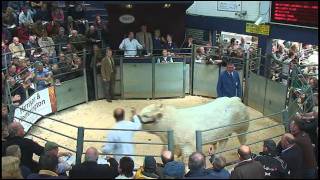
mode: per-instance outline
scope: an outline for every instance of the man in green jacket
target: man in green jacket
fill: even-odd
[[[101,73],[103,81],[103,85],[105,93],[106,100],[109,102],[112,102],[113,94],[113,90],[115,78],[115,66],[114,61],[112,57],[112,50],[108,48],[107,48],[106,52],[106,56],[102,59],[101,64]]]

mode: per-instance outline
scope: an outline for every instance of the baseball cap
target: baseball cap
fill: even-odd
[[[53,142],[49,141],[45,144],[44,151],[47,152],[51,150],[59,147],[58,144],[57,144]]]
[[[166,176],[168,176],[176,178],[183,178],[185,173],[185,167],[184,163],[176,161],[173,161],[169,162],[164,166],[163,173]]]
[[[146,156],[144,160],[144,170],[148,172],[155,172],[156,170],[156,161],[154,157],[152,156]]]
[[[264,146],[268,148],[270,152],[271,151],[275,151],[276,149],[276,143],[271,139],[266,140],[264,142]]]

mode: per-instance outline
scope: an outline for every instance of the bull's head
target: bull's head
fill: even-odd
[[[140,113],[140,120],[144,127],[145,128],[149,129],[149,125],[153,125],[160,122],[163,116],[164,108],[165,108],[163,104],[152,104],[142,109],[142,111]]]

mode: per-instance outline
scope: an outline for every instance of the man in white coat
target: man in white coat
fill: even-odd
[[[113,129],[123,129],[136,130],[140,130],[141,128],[141,123],[139,118],[136,113],[136,110],[133,108],[131,111],[133,116],[132,121],[124,120],[125,116],[125,112],[123,108],[118,108],[114,110],[114,118],[116,119],[116,123]],[[102,152],[104,153],[121,154],[134,154],[134,144],[120,143],[106,143],[102,148]],[[107,141],[118,142],[134,142],[132,141],[133,139],[134,131],[126,131],[114,130],[109,132],[107,136]],[[123,155],[115,155],[114,158],[118,161],[116,162],[120,162],[120,159],[125,156]]]
[[[135,39],[134,38],[134,34],[133,32],[129,32],[128,37],[128,38],[123,39],[123,40],[119,46],[120,51],[121,50],[124,50],[124,56],[129,57],[136,56],[137,54],[137,49],[143,49],[143,46]]]

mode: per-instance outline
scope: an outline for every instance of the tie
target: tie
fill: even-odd
[[[146,49],[146,33],[144,33],[144,43]]]

